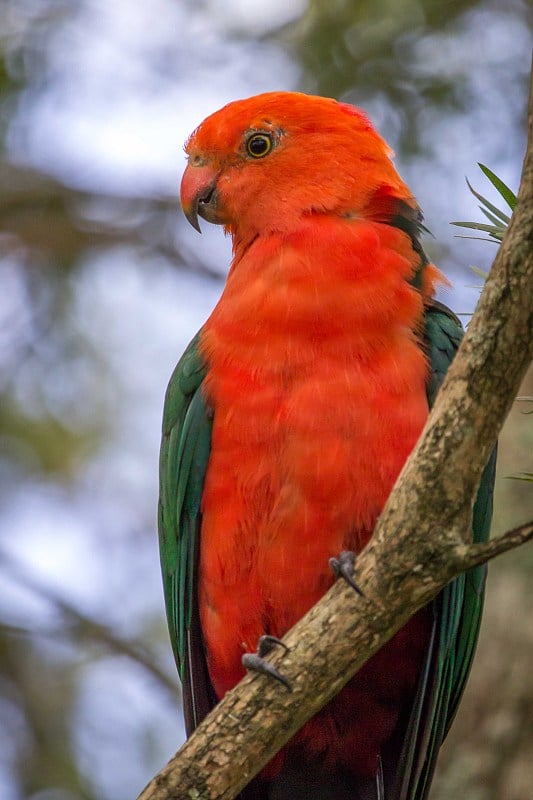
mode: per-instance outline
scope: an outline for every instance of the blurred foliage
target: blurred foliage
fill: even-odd
[[[468,59],[462,62],[454,59],[453,38],[458,38],[462,24],[476,11],[483,12],[478,24],[493,25],[498,18],[490,13],[496,11],[523,19],[526,25],[530,12],[524,3],[512,1],[498,7],[482,0],[404,0],[335,0],[325,3],[320,0],[310,0],[308,13],[291,29],[296,50],[304,69],[303,83],[306,91],[338,97],[368,108],[383,96],[401,117],[396,148],[405,154],[420,154],[424,122],[428,107],[438,111],[445,125],[445,116],[454,111],[467,111],[472,100],[472,90],[468,83]],[[528,65],[524,65],[524,78],[527,79]],[[525,120],[525,106],[522,111]]]
[[[54,83],[53,49],[68,46],[57,34],[70,24],[82,27],[89,0],[4,0],[0,7],[0,281],[5,293],[0,305],[0,495],[4,510],[12,497],[32,493],[61,500],[83,491],[91,505],[91,473],[125,412],[117,403],[119,377],[79,321],[79,298],[85,276],[99,257],[111,262],[113,254],[125,248],[156,271],[157,265],[211,275],[210,267],[188,251],[177,230],[176,197],[149,190],[123,192],[102,188],[73,172],[38,168],[14,139],[23,126],[32,124],[36,107]],[[79,709],[90,669],[115,654],[126,673],[131,664],[151,682],[145,704],[170,705],[172,716],[177,700],[167,701],[178,681],[161,652],[169,654],[161,604],[158,619],[139,610],[135,624],[120,615],[121,593],[112,587],[118,572],[127,570],[128,595],[135,596],[142,588],[136,569],[124,560],[112,561],[113,533],[106,529],[93,545],[109,548],[109,567],[102,579],[101,607],[91,613],[6,554],[12,540],[10,516],[0,511],[0,533],[7,550],[0,549],[0,579],[46,608],[46,626],[39,615],[19,619],[17,610],[0,599],[0,761],[10,781],[9,800],[121,800],[128,795],[101,787],[104,779],[92,772],[82,737],[87,724]],[[298,19],[271,34],[300,64],[302,89],[352,100],[367,107],[380,102],[396,120],[397,150],[414,159],[427,147],[428,113],[445,124],[448,113],[467,113],[483,100],[468,79],[469,59],[455,60],[453,42],[470,30],[474,11],[479,22],[495,28],[508,20],[528,26],[528,4],[512,0],[503,7],[488,0],[331,0],[311,0]],[[482,642],[467,699],[450,738],[433,795],[434,799],[525,800],[530,796],[533,692],[528,670],[533,652],[532,611],[526,580],[533,574],[532,556],[524,553],[495,564]],[[529,471],[533,439],[524,415],[517,405],[502,436],[499,469],[504,474]],[[500,481],[497,488],[495,526],[498,531],[522,521],[531,510],[531,489],[525,482]],[[147,536],[155,549],[152,521],[127,516],[136,499],[126,491],[119,510],[126,551],[134,554]],[[528,64],[518,63],[505,51],[490,78],[505,93],[509,86],[525,97]],[[166,751],[157,743],[156,716],[152,722],[139,718],[137,725],[153,763],[162,764],[178,742],[168,740]],[[146,49],[162,75],[170,54],[167,41]],[[109,747],[103,722],[93,746]],[[53,539],[41,546],[61,562]],[[114,768],[126,777],[133,764],[117,763]],[[112,705],[95,691],[90,704]],[[81,585],[86,567],[81,556],[77,568]],[[533,394],[533,376],[523,386],[523,394]],[[118,722],[109,735],[121,738]],[[241,34],[258,49],[262,42]]]

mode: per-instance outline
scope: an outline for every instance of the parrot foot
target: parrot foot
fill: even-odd
[[[265,660],[265,656],[269,654],[276,646],[282,646],[287,652],[289,649],[286,644],[278,638],[270,635],[264,635],[259,638],[257,653],[245,653],[242,657],[242,663],[246,670],[263,674],[276,680],[283,684],[289,692],[292,692],[292,687],[289,681],[271,664]]]
[[[329,558],[329,565],[336,578],[341,578],[352,587],[355,592],[362,597],[364,597],[364,593],[354,580],[353,575],[356,559],[356,554],[351,551],[342,551],[337,558]]]

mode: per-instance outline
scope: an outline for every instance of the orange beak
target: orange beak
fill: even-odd
[[[190,223],[197,231],[201,233],[198,217],[200,216],[206,220],[215,224],[223,224],[224,220],[219,207],[219,200],[217,188],[218,173],[209,165],[196,166],[189,164],[186,168],[181,183],[180,195],[183,212]]]

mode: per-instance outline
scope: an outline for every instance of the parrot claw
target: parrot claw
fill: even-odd
[[[288,646],[278,638],[270,635],[264,635],[259,638],[257,653],[245,653],[242,657],[242,663],[246,670],[263,674],[276,680],[283,684],[289,692],[292,692],[292,687],[289,681],[271,664],[265,660],[265,656],[269,654],[276,646],[280,646],[289,651]]]
[[[329,558],[329,565],[336,578],[341,578],[352,587],[355,592],[362,597],[364,597],[364,593],[354,580],[353,575],[356,559],[356,554],[351,551],[344,551],[339,554],[338,558]]]
[[[291,649],[280,639],[274,636],[265,634],[260,637],[258,642],[257,655],[263,658],[275,649],[276,646],[281,646],[287,653]]]

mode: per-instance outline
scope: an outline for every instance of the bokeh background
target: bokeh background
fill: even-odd
[[[490,267],[496,245],[457,237],[449,221],[481,216],[463,178],[494,199],[475,162],[485,162],[516,191],[524,151],[527,88],[531,46],[531,9],[524,0],[291,0],[153,0],[146,4],[115,0],[0,0],[0,798],[13,800],[131,800],[183,740],[178,682],[166,634],[155,528],[160,417],[166,383],[178,356],[217,300],[229,261],[229,242],[207,225],[201,238],[180,216],[177,198],[185,138],[207,114],[233,99],[272,89],[300,89],[350,100],[364,107],[396,151],[399,170],[414,189],[433,235],[425,246],[455,284],[442,298],[465,316],[475,307],[479,281],[468,266]],[[505,556],[491,566],[487,607],[478,656],[466,697],[441,759],[432,797],[436,800],[531,800],[533,782],[533,549]],[[496,533],[528,519],[533,511],[532,486],[507,476],[532,469],[533,421],[526,403],[516,402],[502,436],[494,529]],[[533,394],[531,376],[521,393]]]

